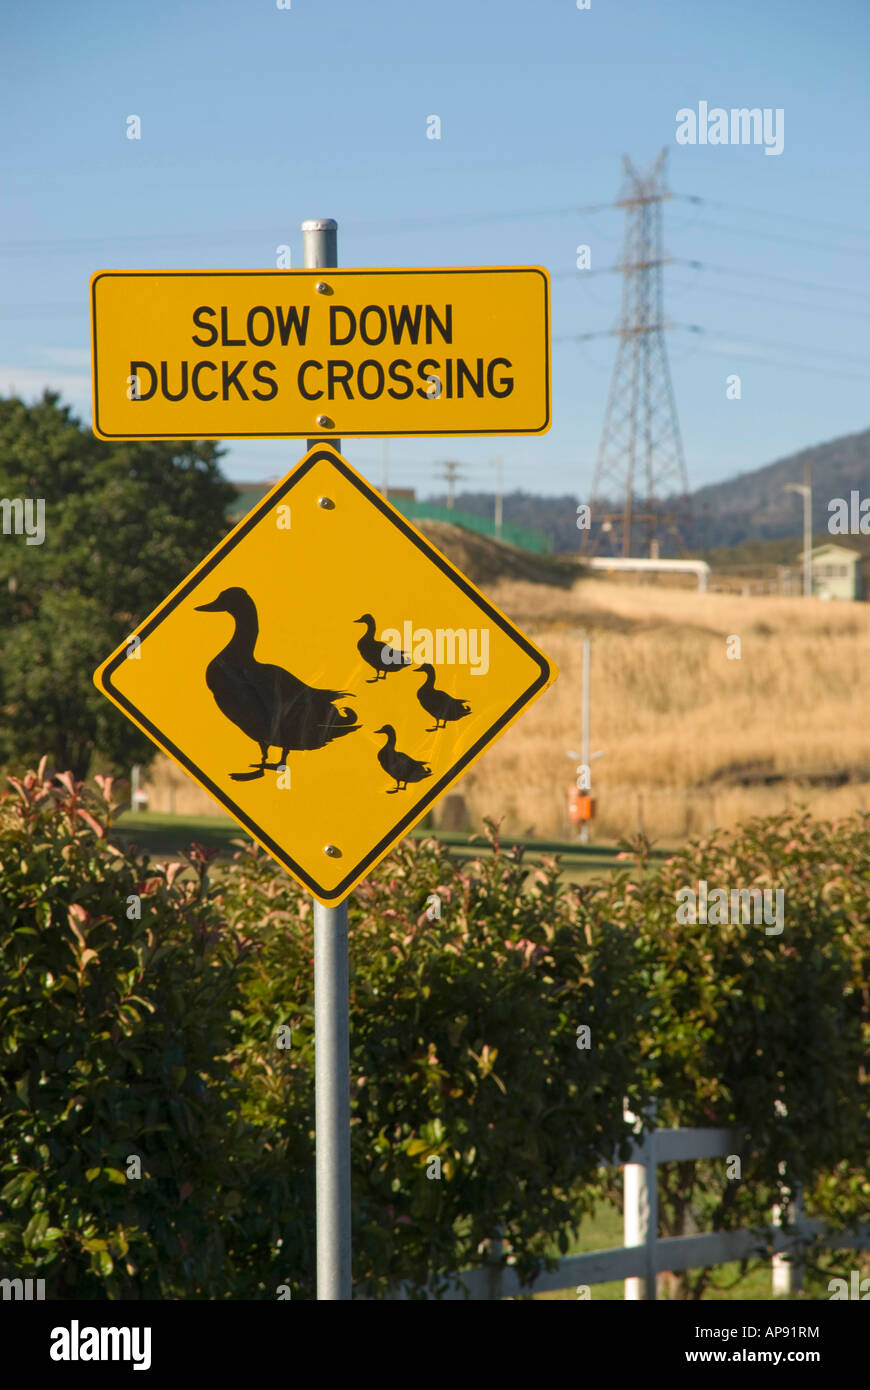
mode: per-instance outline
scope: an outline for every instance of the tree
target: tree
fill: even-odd
[[[236,493],[219,472],[220,445],[206,441],[108,443],[95,438],[53,392],[30,406],[16,397],[0,400],[0,498],[44,501],[44,540],[29,545],[27,535],[3,534],[0,546],[0,761],[21,766],[50,747],[56,766],[84,777],[95,754],[119,768],[151,759],[155,747],[93,688],[92,675],[97,665],[153,609],[227,531],[226,509]]]

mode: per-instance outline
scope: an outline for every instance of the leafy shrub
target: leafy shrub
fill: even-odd
[[[479,1247],[498,1232],[523,1275],[540,1269],[546,1233],[556,1232],[564,1248],[579,1215],[594,1204],[600,1157],[626,1138],[620,1097],[631,1086],[634,1018],[631,944],[621,931],[588,920],[575,896],[563,888],[552,860],[528,876],[519,852],[497,853],[461,869],[438,843],[407,841],[358,889],[350,906],[352,1131],[355,1280],[372,1295],[403,1279],[415,1290],[441,1287],[445,1273],[480,1261]],[[218,896],[227,921],[257,935],[263,949],[245,965],[250,1092],[258,1097],[256,1114],[271,1130],[297,1120],[301,1073],[311,1073],[313,1021],[311,911],[305,896],[261,855],[254,855],[223,884]],[[270,1033],[287,1018],[289,1000],[299,1038],[291,1051],[264,1057]],[[592,1028],[593,1049],[578,1051],[576,1027],[584,1022]],[[433,893],[439,897],[441,916],[431,921],[426,904]],[[311,1128],[313,1096],[308,1088],[306,1122]]]
[[[354,894],[350,906],[354,1273],[357,1293],[379,1298],[400,1282],[412,1297],[443,1289],[447,1274],[482,1261],[484,1242],[500,1237],[503,1254],[526,1279],[542,1267],[550,1241],[565,1251],[579,1220],[602,1194],[619,1195],[619,1172],[598,1165],[626,1141],[623,1096],[636,1112],[655,1099],[659,1125],[745,1126],[741,1182],[727,1181],[721,1161],[661,1167],[661,1234],[768,1224],[771,1205],[802,1185],[809,1213],[846,1225],[867,1214],[867,1058],[870,1035],[867,889],[870,873],[866,817],[830,827],[797,815],[749,824],[738,836],[698,841],[653,870],[640,840],[633,868],[581,889],[564,883],[554,859],[529,870],[518,851],[502,852],[492,825],[490,852],[463,866],[435,841],[405,841]],[[312,907],[306,895],[262,851],[246,846],[229,865],[209,870],[207,853],[194,847],[182,864],[153,865],[108,843],[111,783],[85,789],[67,774],[48,782],[41,766],[0,795],[0,1265],[4,1276],[45,1277],[49,1297],[271,1297],[286,1283],[296,1299],[314,1297],[314,1058]],[[768,937],[762,927],[676,923],[676,891],[703,878],[712,886],[784,888],[785,931]],[[713,1275],[705,1270],[684,1280],[680,1292],[697,1295]],[[142,1157],[142,1179],[126,1176],[131,1154]],[[591,1029],[591,1048],[577,1046],[582,1025]],[[291,1047],[279,1046],[280,1028],[292,1029]]]
[[[219,1297],[262,1285],[255,1272],[269,1267],[273,1172],[255,1133],[239,1116],[240,1092],[228,1059],[231,1038],[228,1011],[239,997],[238,972],[249,946],[217,920],[204,891],[204,858],[193,881],[180,878],[181,863],[154,867],[114,849],[105,839],[111,781],[102,779],[98,796],[65,774],[49,784],[40,766],[0,799],[0,1055],[3,1067],[0,1082],[0,1262],[4,1275],[45,1278],[48,1297]],[[141,1158],[141,1179],[127,1178],[129,1157]]]
[[[731,838],[720,834],[693,843],[635,884],[623,876],[602,887],[596,908],[638,938],[646,1030],[639,1066],[645,1076],[640,1088],[657,1101],[659,1126],[737,1126],[745,1131],[740,1182],[727,1178],[724,1161],[662,1165],[659,1170],[660,1235],[683,1235],[692,1231],[768,1226],[774,1202],[784,1207],[801,1188],[810,1214],[847,1226],[866,1216],[870,1191],[864,1169],[870,1138],[866,1065],[870,1038],[867,963],[870,952],[868,817],[860,816],[834,826],[789,813],[751,822]],[[768,936],[762,925],[677,924],[677,891],[703,879],[713,886],[783,889],[784,929]],[[710,1270],[677,1280],[679,1294],[698,1296],[713,1277]]]

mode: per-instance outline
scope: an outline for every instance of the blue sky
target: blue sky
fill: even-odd
[[[283,11],[271,0],[155,0],[138,9],[98,0],[73,5],[50,1],[5,11],[0,116],[5,133],[0,248],[0,392],[32,398],[50,384],[90,421],[88,279],[95,268],[273,268],[276,245],[288,242],[301,266],[301,220],[330,215],[339,221],[339,262],[345,266],[542,264],[553,278],[553,428],[543,436],[390,440],[389,482],[435,492],[441,460],[460,460],[468,488],[491,488],[500,454],[507,489],[589,494],[617,341],[606,335],[578,344],[570,336],[613,328],[619,311],[621,275],[576,273],[575,247],[588,243],[596,271],[622,255],[622,210],[579,211],[620,195],[623,153],[643,168],[666,146],[673,199],[665,207],[665,247],[678,262],[665,271],[665,310],[676,326],[667,339],[690,485],[712,482],[870,423],[870,225],[868,191],[870,6],[863,0],[658,0],[595,0],[582,12],[573,0],[443,0],[428,6],[385,0],[295,0]],[[677,145],[676,111],[699,104],[784,109],[784,152],[768,157],[761,146]],[[224,469],[237,480],[279,477],[304,453],[304,440],[229,444]],[[379,440],[344,441],[349,460],[379,482],[385,452]],[[742,400],[725,400],[727,374],[741,375]],[[426,139],[426,117],[441,116],[442,140]],[[142,118],[141,141],[125,138],[130,113]]]

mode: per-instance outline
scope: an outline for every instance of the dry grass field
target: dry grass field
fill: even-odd
[[[867,718],[867,664],[870,651],[870,609],[867,605],[713,594],[649,584],[613,584],[604,579],[580,579],[568,590],[506,580],[488,588],[489,596],[558,663],[561,678],[471,772],[462,785],[473,817],[504,813],[508,830],[546,836],[568,835],[567,794],[573,768],[565,750],[580,748],[581,636],[591,639],[591,746],[606,753],[591,765],[597,809],[592,838],[615,839],[643,827],[664,844],[803,802],[819,816],[833,817],[870,804],[870,722]],[[740,637],[740,659],[727,658],[727,639]]]
[[[580,579],[567,588],[505,578],[482,584],[485,592],[543,648],[559,666],[560,679],[459,784],[475,827],[485,815],[503,816],[505,833],[572,839],[566,804],[573,772],[567,749],[580,749],[581,637],[591,639],[592,691],[591,748],[606,751],[592,766],[597,812],[591,840],[616,840],[642,827],[665,846],[716,826],[731,827],[752,816],[806,803],[818,816],[833,817],[870,805],[870,723],[866,715],[870,640],[870,605],[711,593],[653,583],[626,583],[603,578]],[[214,813],[214,803],[162,756],[155,761],[150,788],[152,809],[191,814]],[[740,659],[727,658],[728,638],[740,637]]]

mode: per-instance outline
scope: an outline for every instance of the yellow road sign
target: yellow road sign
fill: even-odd
[[[538,267],[416,270],[98,271],[90,278],[94,433],[106,439],[450,435],[546,432],[550,426],[549,275]]]
[[[557,676],[545,655],[334,450],[319,444],[268,494],[100,667],[93,678],[100,689],[191,776],[322,903],[335,906]]]

